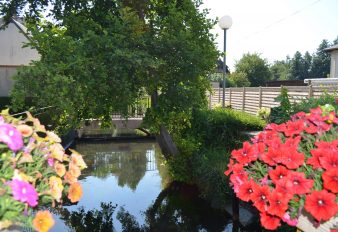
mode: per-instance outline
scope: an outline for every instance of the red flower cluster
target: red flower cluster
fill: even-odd
[[[338,119],[334,111],[328,112],[324,108],[319,107],[311,110],[309,114],[302,112],[293,115],[290,121],[279,125],[275,124],[270,124],[252,140],[252,144],[244,141],[243,148],[231,151],[231,158],[225,175],[230,175],[231,184],[238,198],[247,202],[251,201],[260,212],[261,223],[266,229],[275,230],[280,224],[280,219],[292,226],[297,226],[297,219],[303,208],[318,222],[329,220],[338,213],[337,195],[338,191]]]

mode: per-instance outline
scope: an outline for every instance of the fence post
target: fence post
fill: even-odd
[[[308,88],[309,86],[308,93],[308,98],[314,97],[313,96],[313,87],[311,83],[311,81],[309,81],[309,85]]]
[[[262,106],[262,88],[263,87],[259,86],[259,110]]]
[[[221,90],[220,92],[220,87],[218,87],[218,104],[221,100],[220,101],[220,96]]]
[[[232,106],[231,100],[232,94],[232,90],[230,86],[229,91],[229,103],[230,109]]]
[[[245,87],[243,87],[242,98],[242,111],[246,110],[245,109]]]
[[[210,91],[209,94],[209,109],[212,109],[212,97],[213,91]]]

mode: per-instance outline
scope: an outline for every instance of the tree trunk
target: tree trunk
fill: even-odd
[[[156,135],[156,139],[166,160],[167,160],[172,156],[174,156],[178,154],[179,152],[175,144],[174,143],[172,138],[168,131],[164,125],[161,125],[159,129],[160,129],[159,134]],[[153,108],[156,108],[158,105],[158,93],[156,89],[151,96],[151,104]]]

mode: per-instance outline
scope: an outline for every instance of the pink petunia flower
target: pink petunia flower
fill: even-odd
[[[0,124],[0,142],[6,143],[8,147],[14,152],[19,150],[24,146],[22,136],[21,134],[16,128],[9,124],[3,123],[4,124]]]
[[[14,199],[20,201],[24,203],[28,203],[28,205],[33,207],[37,205],[38,204],[37,199],[38,201],[38,195],[34,187],[30,184],[24,181],[18,180],[19,179],[15,179],[11,181],[7,184],[11,187],[13,196]]]

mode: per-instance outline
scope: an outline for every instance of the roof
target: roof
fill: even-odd
[[[18,18],[13,18],[13,17],[11,18],[9,23],[13,23],[19,30],[21,32],[22,32],[25,37],[30,40],[27,30],[27,28],[22,24],[22,20]],[[0,27],[4,26],[4,20],[2,19],[0,19]]]
[[[335,45],[325,49],[323,50],[330,52],[331,51],[338,50],[338,44]]]

